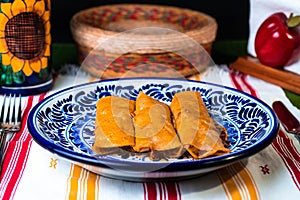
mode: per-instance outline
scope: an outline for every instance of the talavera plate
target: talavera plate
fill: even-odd
[[[108,80],[80,85],[62,90],[48,97],[36,105],[30,113],[28,121],[28,128],[34,140],[45,149],[89,170],[104,176],[126,180],[180,179],[196,176],[218,169],[255,154],[270,144],[277,134],[279,126],[278,120],[270,107],[260,100],[234,89],[209,83],[174,79],[146,78],[130,78],[132,79]],[[128,157],[116,156],[100,156],[94,153],[91,149],[94,139],[95,104],[98,99],[108,95],[115,95],[131,99],[135,99],[141,90],[148,95],[169,105],[174,94],[181,91],[191,90],[200,92],[209,112],[214,119],[226,127],[229,137],[231,153],[225,155],[195,160],[187,158],[153,161],[146,156],[137,156],[133,154]]]

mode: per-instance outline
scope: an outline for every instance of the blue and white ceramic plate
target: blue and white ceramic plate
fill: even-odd
[[[40,102],[30,113],[28,121],[28,128],[34,140],[45,149],[87,169],[101,175],[127,180],[172,179],[182,179],[207,173],[246,158],[260,151],[271,143],[277,134],[279,126],[278,120],[270,107],[263,102],[245,93],[226,87],[209,83],[174,79],[146,78],[130,78],[132,79],[108,80],[85,84],[59,91]],[[153,161],[142,156],[137,156],[133,154],[128,157],[116,156],[99,156],[91,150],[94,140],[95,103],[98,99],[108,95],[115,95],[132,99],[136,98],[140,90],[158,100],[170,104],[174,94],[181,91],[191,90],[200,92],[211,116],[226,127],[229,137],[231,153],[225,155],[195,160],[187,158],[174,159],[170,160]]]

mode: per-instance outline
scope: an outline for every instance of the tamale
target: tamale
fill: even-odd
[[[140,92],[136,100],[136,109],[134,118],[135,134],[135,143],[134,150],[137,152],[152,152],[152,157],[155,157],[159,152],[165,155],[162,157],[175,158],[180,156],[182,152],[182,146],[177,135],[171,120],[171,113],[169,107],[165,104],[154,99],[147,95],[142,92]]]
[[[120,97],[112,96],[108,96],[102,98],[97,101],[96,106],[95,132],[95,141],[92,149],[96,152],[102,155],[117,153],[120,154],[125,150],[120,147],[126,148],[134,146],[134,129],[132,116],[134,112],[135,106],[135,101]]]
[[[179,136],[181,142],[184,147],[194,159],[199,159],[216,154],[221,155],[219,154],[228,153],[230,150],[224,146],[223,142],[220,136],[222,131],[224,131],[227,129],[220,129],[219,125],[217,126],[215,121],[211,118],[205,105],[199,92],[189,91],[181,92],[175,94],[170,106],[174,119],[175,128]]]

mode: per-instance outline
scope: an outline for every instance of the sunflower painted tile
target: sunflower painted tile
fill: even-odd
[[[52,80],[50,60],[51,56],[51,39],[50,8],[51,4],[50,0],[0,0],[0,92],[3,93],[8,92],[17,93],[21,93],[24,95],[29,95],[41,93],[49,90],[52,85]]]

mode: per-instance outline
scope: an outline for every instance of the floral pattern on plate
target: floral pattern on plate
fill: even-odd
[[[139,178],[150,177],[155,177],[162,172],[180,172],[175,175],[167,175],[161,177],[180,177],[180,174],[196,175],[201,173],[201,169],[208,172],[252,155],[258,152],[270,144],[278,132],[278,121],[270,107],[261,101],[249,95],[233,89],[218,85],[202,82],[189,81],[176,79],[146,78],[134,78],[132,79],[108,80],[81,85],[63,90],[47,98],[41,102],[31,111],[28,122],[29,130],[35,141],[48,150],[57,154],[98,173],[103,174],[103,169],[98,172],[95,168],[107,169],[114,168],[113,172],[107,172],[103,175],[116,175],[118,168],[132,171],[143,168],[147,164],[147,170],[142,170],[141,174],[129,175]],[[232,152],[226,155],[206,158],[200,160],[184,159],[175,159],[168,161],[152,161],[144,157],[138,157],[134,155],[124,158],[120,156],[98,156],[91,149],[94,139],[94,127],[95,113],[96,109],[95,105],[98,99],[110,95],[115,95],[131,99],[135,99],[141,89],[146,94],[169,105],[175,93],[188,90],[191,90],[200,92],[209,112],[213,118],[227,129],[230,145]],[[152,164],[156,172],[148,171]],[[116,177],[124,176],[120,174]]]

